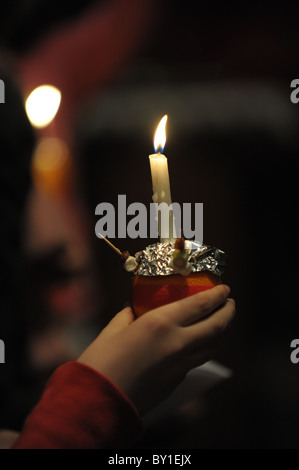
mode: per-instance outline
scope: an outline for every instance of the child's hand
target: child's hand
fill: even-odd
[[[102,373],[118,386],[131,400],[142,415],[169,395],[172,391],[183,379],[189,370],[204,363],[212,357],[214,347],[219,337],[223,334],[235,315],[235,302],[228,298],[230,290],[228,286],[220,285],[211,289],[151,311],[134,321],[134,316],[131,308],[126,308],[117,314],[91,345],[85,350],[78,360]]]

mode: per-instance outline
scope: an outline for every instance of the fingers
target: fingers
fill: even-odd
[[[101,338],[116,334],[131,324],[134,320],[135,319],[134,314],[131,308],[130,307],[126,307],[113,317],[113,318],[103,330],[101,333]]]
[[[167,305],[160,308],[164,310],[161,314],[169,316],[176,324],[183,326],[187,326],[204,318],[213,312],[218,307],[224,303],[229,295],[230,289],[228,286],[222,284],[210,289],[199,293],[176,302]]]
[[[184,329],[185,333],[187,336],[189,345],[193,345],[195,348],[197,344],[201,346],[211,342],[225,332],[227,328],[233,319],[235,315],[236,310],[235,305],[235,301],[232,299],[227,299],[224,304],[213,313],[213,314],[199,322],[189,326]]]

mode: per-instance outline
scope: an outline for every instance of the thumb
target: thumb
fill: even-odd
[[[100,336],[102,337],[106,337],[114,335],[121,331],[131,324],[134,320],[135,319],[134,314],[131,308],[130,307],[126,307],[114,316],[113,318],[103,330]]]

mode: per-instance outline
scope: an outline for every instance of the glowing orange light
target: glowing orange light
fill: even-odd
[[[36,187],[42,190],[55,191],[55,192],[60,191],[68,185],[68,182],[71,162],[70,159],[69,149],[67,145],[63,140],[56,138],[45,138],[39,142],[35,150],[32,162],[32,171],[33,181]]]

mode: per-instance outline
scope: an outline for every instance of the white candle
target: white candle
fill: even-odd
[[[161,153],[165,147],[166,137],[165,129],[167,118],[166,114],[161,120],[157,128],[154,140],[154,146],[156,153],[149,156],[153,190],[153,202],[159,204],[163,202],[170,206],[172,203],[167,158]],[[170,241],[176,238],[173,227],[173,212],[166,208],[161,208],[158,215],[158,230],[161,242],[165,242]],[[168,222],[168,227],[161,226],[161,219]]]

